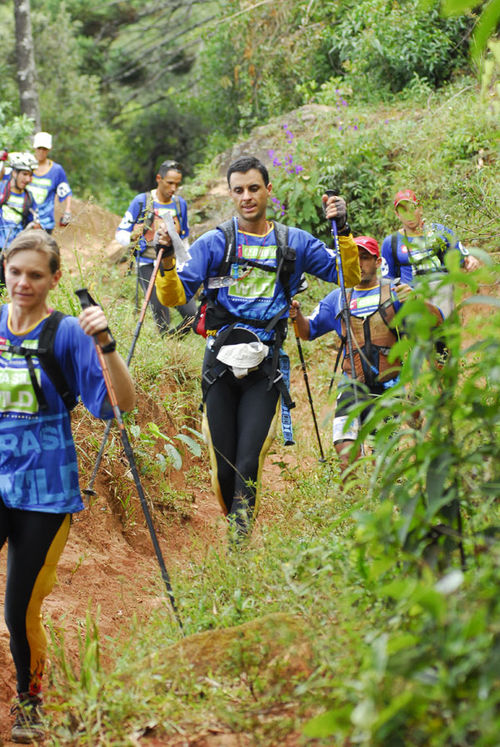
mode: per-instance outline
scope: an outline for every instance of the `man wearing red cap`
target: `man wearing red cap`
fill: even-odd
[[[353,377],[347,342],[345,322],[342,318],[342,297],[340,288],[335,289],[320,302],[309,317],[305,317],[300,310],[300,304],[296,299],[291,303],[290,318],[296,319],[299,336],[305,340],[311,340],[334,330],[342,340],[338,361],[343,352],[342,369],[344,376],[339,388],[333,427],[333,442],[339,456],[342,472],[347,468],[349,461],[349,450],[370,410],[376,397],[397,383],[399,376],[400,360],[388,362],[389,351],[398,338],[398,330],[392,324],[394,317],[413,290],[407,285],[399,285],[389,280],[378,281],[377,272],[382,262],[377,241],[373,237],[361,236],[354,239],[358,249],[361,277],[360,283],[346,292],[349,311],[353,358],[355,371]],[[367,404],[359,419],[348,424],[348,414],[356,399],[359,403],[366,400]],[[439,323],[442,317],[438,308],[427,304]],[[354,391],[353,378],[364,385]]]
[[[381,249],[382,263],[382,276],[390,278],[400,278],[402,282],[414,286],[416,280],[419,276],[446,272],[444,256],[451,248],[461,253],[461,261],[465,270],[472,271],[479,266],[478,260],[470,255],[451,230],[440,224],[434,222],[427,227],[419,200],[413,190],[405,189],[395,194],[394,205],[401,227],[394,233],[383,240]],[[449,285],[447,288],[440,288],[434,300],[446,318],[453,308],[452,289]],[[440,277],[436,275],[436,284],[440,284]]]

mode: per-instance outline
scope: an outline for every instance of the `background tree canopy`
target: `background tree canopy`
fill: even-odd
[[[439,16],[439,2],[426,0],[291,0],[252,2],[245,0],[163,0],[159,2],[78,0],[31,0],[33,29],[41,111],[42,128],[55,133],[55,152],[70,174],[73,186],[81,196],[96,195],[108,206],[149,185],[162,158],[171,157],[181,160],[191,176],[197,164],[224,148],[239,135],[275,116],[303,105],[323,86],[332,92],[339,82],[359,102],[391,101],[394,97],[421,85],[436,90],[457,75],[470,72],[469,37],[477,19],[473,11],[450,17]],[[30,128],[16,123],[20,103],[16,83],[13,9],[11,1],[0,8],[0,40],[4,54],[0,62],[0,96],[4,103],[0,117],[6,148],[18,147]]]

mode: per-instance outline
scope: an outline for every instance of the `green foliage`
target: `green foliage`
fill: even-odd
[[[406,358],[401,377],[401,388],[381,397],[381,406],[363,427],[363,434],[376,427],[375,445],[376,461],[372,483],[381,499],[393,502],[400,510],[397,533],[398,541],[414,554],[421,554],[431,563],[440,561],[439,546],[443,543],[449,550],[457,547],[456,532],[460,532],[460,507],[469,516],[476,515],[476,531],[487,521],[488,510],[500,493],[500,380],[498,374],[500,351],[497,332],[500,315],[495,308],[495,298],[484,302],[492,307],[491,316],[483,320],[480,339],[472,343],[464,343],[465,334],[472,332],[467,326],[462,331],[458,308],[437,329],[421,298],[409,301],[403,309],[410,334],[395,345],[394,354],[405,354]],[[458,257],[446,255],[450,273],[442,281],[443,286],[454,282],[456,301],[461,302],[465,282],[469,294],[477,290],[479,277],[465,276],[458,266]],[[446,359],[440,366],[433,363],[435,344],[442,339],[448,351]],[[452,528],[452,533],[436,538],[431,530],[439,521]],[[483,280],[498,281],[498,272],[489,276],[484,269]],[[429,290],[422,281],[421,292],[429,297]],[[415,430],[415,411],[422,425]],[[464,308],[476,300],[473,294],[464,304]],[[388,417],[396,410],[399,416],[397,420]]]
[[[478,94],[470,90],[471,84],[469,79],[450,87],[443,96],[426,92],[421,104],[414,100],[411,112],[404,102],[389,107],[366,108],[356,105],[347,87],[339,87],[336,80],[321,87],[314,97],[323,96],[322,103],[328,103],[333,108],[329,127],[322,121],[303,138],[297,137],[272,151],[273,164],[270,170],[273,193],[286,208],[285,220],[308,229],[325,240],[330,240],[319,206],[322,189],[332,189],[347,200],[350,225],[356,235],[374,235],[379,241],[396,227],[392,197],[399,189],[411,187],[418,191],[427,220],[447,224],[454,228],[462,240],[492,250],[496,248],[499,225],[500,189],[496,175],[498,127],[492,125],[490,115],[482,109]],[[289,160],[303,168],[299,173],[286,168]],[[432,154],[429,158],[429,142],[432,142]],[[275,216],[280,219],[279,209]]]
[[[336,75],[345,75],[356,91],[356,97],[379,99],[384,93],[401,91],[417,76],[435,86],[441,85],[450,78],[451,73],[464,64],[467,52],[467,38],[470,21],[463,17],[456,19],[442,19],[439,14],[439,3],[433,2],[431,7],[422,8],[420,0],[402,0],[396,3],[389,3],[385,0],[364,0],[360,2],[343,2],[337,11],[337,23],[324,32],[325,49]]]
[[[30,137],[33,127],[32,121],[25,115],[18,116],[13,115],[12,106],[7,103],[0,103],[0,148],[5,148],[11,152],[20,150],[29,149],[31,145],[30,141]]]

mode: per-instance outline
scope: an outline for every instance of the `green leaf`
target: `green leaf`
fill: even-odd
[[[443,0],[442,7],[443,15],[448,16],[460,15],[465,13],[471,10],[481,3],[477,0]]]
[[[340,713],[336,710],[328,711],[315,717],[306,723],[303,729],[303,734],[308,737],[317,738],[323,738],[332,735],[336,729],[344,720],[339,718],[345,709],[340,709]]]
[[[182,457],[179,451],[171,443],[167,443],[164,445],[164,449],[168,456],[175,470],[180,470],[182,466]]]
[[[428,498],[429,508],[432,515],[436,506],[442,504],[444,492],[444,485],[449,473],[449,467],[451,460],[451,455],[447,452],[443,452],[431,461],[427,471],[426,482],[426,491]]]
[[[493,35],[500,19],[500,0],[491,0],[485,7],[481,15],[478,23],[474,31],[471,43],[472,55],[473,59],[477,61],[481,55],[485,48],[489,38]]]
[[[200,444],[196,442],[188,435],[180,433],[175,436],[175,438],[185,443],[193,455],[197,457],[201,456],[201,448]]]

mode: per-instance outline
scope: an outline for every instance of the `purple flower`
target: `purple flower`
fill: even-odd
[[[297,174],[304,170],[302,166],[301,165],[297,165],[295,168],[295,171]]]

